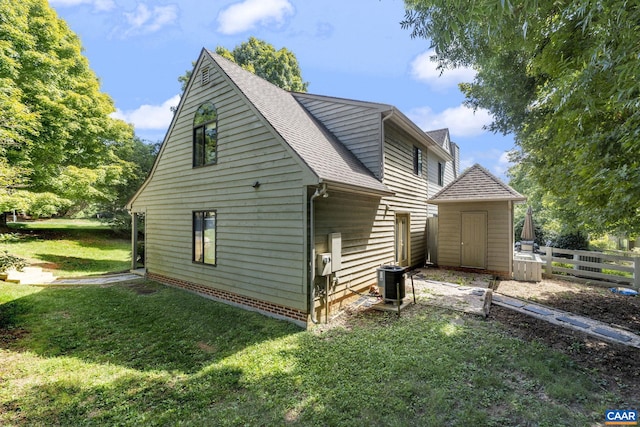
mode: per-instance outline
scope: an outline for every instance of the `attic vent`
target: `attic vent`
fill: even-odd
[[[208,84],[210,79],[209,68],[203,68],[201,71],[201,84],[204,85]]]

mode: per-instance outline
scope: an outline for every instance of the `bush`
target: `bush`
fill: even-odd
[[[118,211],[113,213],[102,212],[100,218],[101,222],[106,224],[117,234],[123,236],[130,235],[132,230],[131,223],[131,216],[128,212],[124,211]]]
[[[548,237],[544,230],[541,226],[534,222],[534,228],[535,238],[534,242],[541,246],[546,246],[546,240]],[[522,240],[521,235],[524,224],[524,218],[523,218],[515,224],[514,229],[514,234],[515,242]]]
[[[579,250],[589,250],[589,243],[588,236],[584,233],[580,231],[572,231],[574,232],[563,233],[558,236],[554,241],[552,246],[558,248],[562,249]]]
[[[3,254],[0,254],[0,272],[4,272],[8,270],[13,268],[21,272],[27,264],[26,260],[24,259],[10,254],[5,250]]]

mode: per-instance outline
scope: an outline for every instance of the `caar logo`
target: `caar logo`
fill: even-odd
[[[607,410],[605,413],[605,425],[638,425],[638,412],[635,410]]]

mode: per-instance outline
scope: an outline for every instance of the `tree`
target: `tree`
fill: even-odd
[[[596,2],[590,0],[545,2],[533,1],[510,2],[449,0],[406,0],[406,15],[402,25],[413,30],[411,35],[431,39],[441,69],[470,65],[478,71],[474,82],[461,85],[467,104],[475,108],[486,108],[495,116],[490,130],[514,134],[519,150],[517,158],[532,181],[536,182],[547,196],[562,204],[562,221],[574,228],[584,228],[594,231],[640,231],[640,98],[640,45],[637,34],[637,24],[640,20],[640,6],[621,0],[604,0]]]
[[[242,43],[231,51],[219,45],[216,49],[216,53],[236,63],[245,69],[288,91],[307,92],[308,83],[303,81],[299,64],[296,57],[292,52],[285,48],[276,51],[273,45],[251,36],[248,41]],[[184,92],[192,71],[187,71],[185,75],[179,77]]]
[[[109,214],[104,217],[104,221],[115,231],[122,234],[129,234],[131,230],[131,215],[123,209],[125,205],[140,187],[150,172],[153,166],[160,148],[161,143],[148,144],[138,138],[134,139],[113,147],[115,156],[119,159],[121,170],[117,180],[109,181],[96,186],[100,189],[109,190],[113,197],[104,199],[98,205],[99,212],[105,212]]]
[[[12,191],[13,184],[0,183],[0,203],[6,210],[8,202],[24,205],[29,198],[28,193],[52,193],[63,199],[62,188],[69,192],[69,187],[61,186],[60,179],[73,167],[85,170],[99,170],[114,161],[110,147],[117,141],[132,140],[133,128],[122,121],[109,117],[115,108],[109,96],[101,92],[99,82],[82,53],[80,40],[55,13],[45,0],[26,0],[22,1],[0,0],[0,106],[3,112],[0,118],[0,154],[4,160],[3,166],[15,180],[18,175],[21,192]]]

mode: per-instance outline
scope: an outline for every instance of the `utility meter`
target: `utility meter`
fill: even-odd
[[[331,253],[317,253],[316,263],[317,275],[322,276],[326,276],[331,274],[331,268],[332,264]]]

